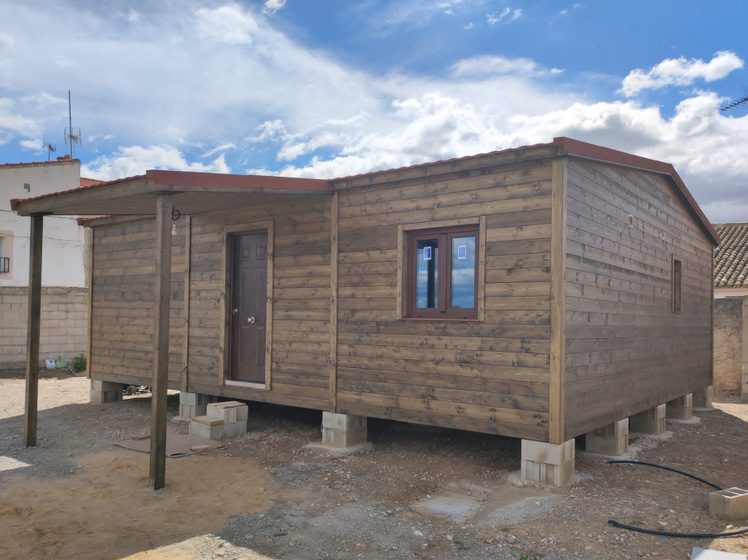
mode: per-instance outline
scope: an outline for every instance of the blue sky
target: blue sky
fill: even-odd
[[[74,126],[82,128],[84,144],[75,151],[87,176],[108,179],[141,173],[148,168],[326,177],[339,176],[551,140],[554,136],[567,135],[673,163],[712,221],[748,221],[748,104],[720,114],[720,105],[748,94],[748,1],[660,1],[594,2],[471,0],[336,0],[166,1],[0,1],[0,162],[44,160],[48,141],[65,154],[63,131],[67,123],[67,89],[72,90]]]

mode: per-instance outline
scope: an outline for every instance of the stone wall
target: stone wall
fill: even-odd
[[[725,393],[740,394],[743,362],[743,312],[744,298],[723,298],[714,300],[714,389],[715,393]]]
[[[82,288],[42,287],[42,298],[40,360],[43,366],[44,359],[61,357],[69,360],[78,355],[86,353],[87,341],[87,317],[88,289]],[[27,307],[28,301],[28,287],[0,287],[0,371],[9,371],[24,370],[27,339]]]

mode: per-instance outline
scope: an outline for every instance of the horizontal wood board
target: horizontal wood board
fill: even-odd
[[[330,270],[329,197],[295,198],[274,203],[275,198],[269,196],[263,205],[193,216],[191,244],[189,346],[184,344],[184,232],[179,222],[173,245],[170,386],[178,389],[184,364],[183,348],[188,348],[189,390],[214,395],[320,409],[329,409],[330,313]],[[148,384],[152,364],[154,225],[153,218],[96,227],[94,331],[95,378]],[[225,229],[227,225],[247,224],[247,231],[251,231],[253,222],[266,222],[271,218],[274,224],[274,296],[272,339],[272,390],[222,384],[220,372],[223,365],[224,349],[221,334],[226,291],[224,268]]]
[[[91,329],[92,378],[127,384],[151,385],[153,364],[155,289],[155,219],[147,218],[106,224],[97,227],[93,247],[93,277]],[[172,239],[172,259],[169,375],[169,388],[178,388],[181,375],[182,350],[185,336],[184,309],[184,260],[185,220],[180,220]]]
[[[540,440],[548,438],[548,390],[550,303],[551,160],[525,162],[503,162],[499,165],[425,177],[392,174],[393,182],[339,191],[338,337],[337,362],[338,409],[342,412]],[[441,221],[472,219],[477,226],[482,215],[485,219],[485,317],[481,322],[402,319],[398,304],[398,267],[402,260],[398,243],[398,226],[429,228]]]
[[[567,438],[574,437],[710,384],[712,356],[711,335],[711,244],[667,178],[658,174],[574,158],[570,158],[567,167],[567,221],[565,307],[565,429]],[[672,256],[683,261],[683,309],[681,313],[672,312]]]

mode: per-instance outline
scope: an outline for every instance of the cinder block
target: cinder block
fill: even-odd
[[[521,481],[563,487],[573,482],[575,458],[575,443],[573,438],[560,444],[555,444],[522,439],[521,444]]]
[[[709,409],[713,408],[713,386],[711,385],[700,390],[696,391],[692,394],[692,404],[693,408],[704,409]]]
[[[208,395],[185,392],[180,392],[180,399],[179,416],[184,419],[190,419],[198,416],[202,416],[207,414]]]
[[[693,414],[692,394],[690,393],[672,400],[667,403],[667,417],[676,420],[687,420],[691,418]]]
[[[224,437],[235,437],[241,435],[246,435],[247,431],[247,425],[245,421],[237,421],[239,422],[228,423],[224,423],[223,427],[223,431]]]
[[[90,379],[90,402],[93,404],[104,404],[116,402],[122,400],[122,384]]]
[[[199,416],[192,419],[189,426],[189,434],[213,440],[219,440],[223,438],[223,433],[224,423],[222,419],[212,418],[208,416]]]
[[[629,424],[628,417],[587,433],[585,437],[585,450],[589,452],[602,454],[604,455],[619,456],[625,454],[628,448],[629,430]]]
[[[736,487],[725,489],[709,493],[708,501],[709,507],[709,515],[717,519],[735,521],[748,519],[748,490],[743,489]]]
[[[666,428],[666,404],[662,404],[634,415],[629,418],[629,425],[630,431],[649,434],[661,434],[665,432]]]
[[[322,445],[342,449],[366,443],[367,439],[367,417],[329,412],[323,412],[322,423]]]
[[[224,401],[226,402],[211,403],[207,405],[207,415],[213,418],[222,418],[226,424],[238,422],[242,420],[246,422],[248,415],[248,405],[236,401]]]

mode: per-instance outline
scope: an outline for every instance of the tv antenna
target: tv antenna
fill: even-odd
[[[69,127],[66,128],[64,134],[66,146],[68,146],[69,155],[72,159],[73,153],[73,144],[82,145],[82,134],[80,128],[73,128],[72,123],[72,116],[71,93],[69,89],[68,94],[69,122]]]
[[[748,102],[748,94],[739,99],[726,104],[720,107],[720,112],[725,112],[733,108]]]
[[[48,153],[48,162],[51,158],[51,154],[52,152],[56,152],[57,148],[55,144],[47,143],[46,142],[42,148],[42,149],[46,149]]]

